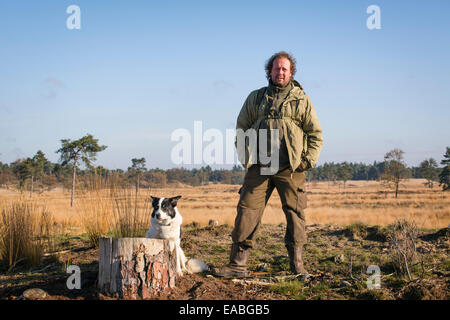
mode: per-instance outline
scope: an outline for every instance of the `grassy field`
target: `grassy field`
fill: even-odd
[[[400,219],[412,220],[421,228],[438,228],[447,227],[450,223],[450,192],[444,192],[436,186],[432,189],[424,186],[425,179],[411,179],[404,183],[400,191],[399,197],[395,199],[392,191],[375,181],[347,181],[345,191],[341,185],[327,182],[313,182],[307,184],[308,206],[306,213],[307,224],[333,224],[344,226],[357,222],[361,222],[370,225],[389,225]],[[239,199],[238,191],[240,186],[219,184],[197,187],[184,186],[153,189],[141,189],[137,201],[139,210],[145,212],[149,210],[148,196],[168,197],[182,194],[178,206],[186,224],[196,222],[205,226],[210,219],[217,220],[221,224],[233,225],[236,212],[236,206]],[[70,207],[70,193],[56,189],[52,191],[33,196],[33,202],[39,205],[44,205],[52,214],[56,222],[78,232],[83,232],[83,221],[96,213],[98,219],[111,220],[116,202],[112,199],[110,190],[105,190],[77,193],[74,208]],[[277,224],[285,222],[278,193],[275,189],[263,215],[263,224]],[[17,192],[0,188],[0,201],[10,200],[22,196]],[[129,190],[114,197],[130,199],[134,197],[133,190]],[[27,198],[28,194],[24,193],[23,197]]]
[[[392,191],[376,182],[348,181],[344,190],[342,185],[325,182],[307,184],[308,206],[306,210],[308,242],[305,247],[305,265],[313,277],[308,283],[289,278],[289,264],[283,238],[286,226],[278,194],[275,190],[264,214],[263,223],[249,261],[249,269],[256,274],[251,282],[239,282],[212,278],[206,274],[189,275],[177,280],[176,290],[154,298],[161,299],[423,299],[449,299],[448,281],[450,272],[449,256],[450,240],[450,193],[437,188],[424,187],[424,180],[409,180],[401,187],[399,197],[395,199]],[[150,224],[151,205],[149,199],[150,195],[161,197],[182,195],[178,207],[184,219],[182,230],[182,246],[187,256],[201,259],[211,266],[218,266],[228,262],[230,235],[235,217],[239,185],[212,185],[197,187],[179,185],[161,189],[142,189],[137,197],[134,190],[104,189],[77,192],[74,207],[70,208],[70,193],[59,189],[34,195],[31,201],[27,192],[23,194],[13,190],[0,189],[0,263],[0,299],[19,299],[24,290],[35,286],[48,291],[48,299],[109,299],[96,293],[95,285],[98,269],[98,249],[96,245],[99,236],[107,235],[115,237],[144,235]],[[395,249],[387,237],[394,223],[405,219],[419,228],[414,244],[414,256],[410,263],[410,277],[400,273],[395,263]],[[67,265],[79,265],[83,274],[82,291],[70,291],[65,287]],[[382,276],[382,290],[368,290],[366,285],[368,265],[380,265]],[[6,249],[18,246],[25,253],[23,258]],[[219,221],[219,227],[208,227],[210,219]]]

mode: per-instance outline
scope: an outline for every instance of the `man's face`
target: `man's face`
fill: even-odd
[[[291,70],[291,64],[289,60],[289,59],[281,57],[282,58],[276,58],[273,63],[271,74],[271,78],[273,83],[278,86],[282,87],[286,86],[289,82],[291,78],[292,75]]]

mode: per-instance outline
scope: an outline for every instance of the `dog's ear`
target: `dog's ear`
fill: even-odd
[[[178,200],[182,197],[181,196],[181,195],[174,197],[173,197],[169,199],[172,206],[174,207],[178,206],[177,205]]]
[[[158,205],[160,198],[155,197],[151,196],[150,195],[150,199],[152,202],[152,206],[155,207]]]

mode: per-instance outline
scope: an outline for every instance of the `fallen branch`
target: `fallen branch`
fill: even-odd
[[[238,279],[232,279],[231,281],[235,283],[244,284],[244,285],[249,284],[259,285],[264,286],[271,286],[275,283],[271,283],[259,281],[250,280]]]
[[[349,269],[350,278],[353,280],[357,280],[353,277],[352,269],[353,261],[353,257],[351,254],[350,258]]]
[[[294,280],[298,278],[304,276],[301,274],[297,274],[295,275],[279,276],[275,276],[274,278],[279,282],[285,280]]]
[[[54,252],[44,253],[44,257],[55,255],[60,254],[67,253],[73,251],[70,249],[66,250],[58,251]]]
[[[15,261],[13,265],[10,266],[7,272],[7,273],[11,272],[16,265],[20,262],[25,260],[25,258],[20,258],[19,260]]]
[[[56,264],[52,263],[39,270],[35,270],[31,271],[37,273],[42,272],[46,270],[55,265]]]

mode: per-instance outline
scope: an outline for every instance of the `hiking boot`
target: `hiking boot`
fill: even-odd
[[[246,277],[250,274],[247,270],[247,262],[249,255],[249,248],[242,247],[238,244],[232,244],[230,254],[230,263],[222,267],[213,268],[212,273],[214,276],[221,277],[225,277],[242,278]]]
[[[287,248],[290,264],[290,271],[296,275],[308,275],[308,273],[304,267],[303,262],[302,254],[303,252],[303,245],[298,246],[294,246],[288,245],[285,247]]]

